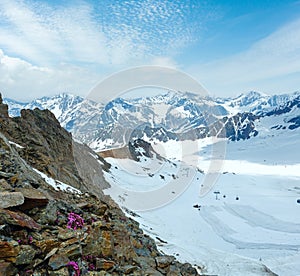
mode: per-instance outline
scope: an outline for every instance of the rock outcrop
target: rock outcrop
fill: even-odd
[[[107,186],[102,177],[102,173],[97,165],[101,163],[104,167],[109,165],[83,145],[73,143],[70,134],[60,127],[58,122],[49,111],[27,110],[21,112],[22,116],[14,119],[8,117],[7,106],[3,104],[0,96],[0,262],[0,275],[126,275],[198,275],[197,271],[189,264],[182,264],[176,261],[174,257],[162,255],[158,250],[154,241],[150,238],[139,228],[139,224],[126,216],[110,198],[103,195],[102,189]],[[46,174],[50,178],[59,180],[81,190],[81,194],[54,189],[36,170]],[[74,148],[78,151],[75,155]]]
[[[101,171],[101,164],[94,159],[93,153],[87,146],[74,142],[70,133],[61,127],[54,115],[50,111],[37,109],[31,110],[22,110],[20,117],[9,118],[8,113],[7,105],[3,104],[1,99],[0,104],[0,130],[13,144],[17,145],[18,154],[31,166],[51,177],[85,191],[89,190],[98,194],[102,193],[103,188],[107,188],[108,184],[103,179]],[[100,162],[105,163],[103,159]],[[95,170],[98,173],[94,174]]]

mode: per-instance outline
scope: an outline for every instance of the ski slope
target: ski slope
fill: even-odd
[[[182,261],[187,261],[195,265],[201,273],[212,275],[267,275],[296,276],[300,276],[300,205],[298,201],[300,197],[300,130],[270,129],[274,124],[274,118],[265,117],[257,124],[258,136],[245,141],[232,142],[211,138],[193,141],[159,143],[155,140],[152,145],[155,151],[171,161],[154,172],[152,177],[138,175],[144,164],[131,161],[130,166],[112,170],[106,174],[106,179],[112,184],[112,188],[106,190],[120,206],[127,207],[126,200],[122,201],[113,186],[120,185],[129,190],[159,189],[171,179],[166,177],[164,182],[159,177],[160,172],[168,176],[175,174],[181,182],[187,184],[185,190],[166,205],[152,210],[137,212],[134,219],[140,222],[142,229],[156,240],[161,251],[175,256]],[[219,178],[206,195],[201,197],[200,190],[206,175],[211,172],[212,159],[219,159]],[[188,180],[180,175],[170,164],[180,164],[180,160],[184,160],[186,166],[195,167],[204,172]],[[287,121],[286,115],[276,117],[276,121]],[[114,158],[109,160],[115,166],[119,161]],[[219,158],[223,155],[217,151],[226,151],[225,158]],[[215,146],[223,142],[223,147]]]

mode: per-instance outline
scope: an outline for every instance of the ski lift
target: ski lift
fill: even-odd
[[[217,197],[220,195],[220,191],[214,191],[215,197],[216,195],[216,200],[220,199]]]

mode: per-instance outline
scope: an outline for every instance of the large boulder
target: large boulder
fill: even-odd
[[[18,206],[24,203],[24,197],[22,193],[18,192],[0,192],[0,208],[6,208]]]

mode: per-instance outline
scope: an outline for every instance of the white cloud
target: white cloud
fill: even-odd
[[[0,34],[2,38],[2,44],[6,45],[13,51],[22,56],[26,55],[31,59],[35,61],[39,60],[43,61],[46,55],[42,55],[41,52],[46,51],[56,55],[59,51],[58,46],[56,43],[47,44],[51,41],[55,41],[55,33],[43,26],[38,17],[31,10],[21,3],[17,4],[12,1],[3,1],[1,4],[1,17],[11,24],[6,27],[2,28]]]
[[[99,72],[106,71],[107,74],[136,65],[152,64],[171,67],[177,67],[172,57],[180,49],[193,40],[193,33],[199,29],[189,19],[193,16],[206,20],[205,10],[196,8],[192,9],[180,0],[168,1],[157,1],[153,0],[139,1],[134,0],[118,1],[103,0],[97,5],[83,1],[55,4],[45,1],[19,0],[0,0],[0,55],[0,89],[5,96],[21,100],[31,99],[43,95],[55,94],[68,91],[74,93],[85,94],[105,75]]]
[[[70,92],[80,95],[86,95],[89,91],[99,80],[99,75],[90,71],[85,68],[66,64],[61,64],[58,69],[56,68],[34,66],[30,63],[18,58],[13,58],[5,55],[0,48],[0,91],[4,97],[7,97],[22,101],[34,99],[43,95],[51,95],[63,92]]]
[[[107,66],[114,65],[123,65],[128,63],[132,65],[136,62],[148,62],[155,56],[173,53],[193,40],[192,33],[198,29],[188,18],[194,13],[198,13],[198,9],[192,10],[179,0],[169,1],[156,1],[152,0],[142,1],[118,1],[113,3],[108,0],[101,1],[98,6],[84,1],[76,1],[67,5],[61,4],[57,6],[41,2],[14,0],[1,0],[0,5],[0,46],[12,55],[16,55],[35,64],[54,64],[61,61],[65,62],[90,63]],[[201,20],[205,21],[206,17],[202,15]]]
[[[0,68],[1,77],[0,81],[1,89],[18,98],[35,97],[43,94],[56,93],[64,91],[85,94],[103,75],[97,72],[105,70],[107,74],[130,66],[150,64],[178,68],[178,64],[174,60],[178,51],[193,41],[198,30],[206,21],[215,16],[214,12],[205,8],[205,4],[195,1],[193,9],[184,1],[176,0],[172,1],[138,0],[117,1],[103,0],[97,7],[85,1],[76,1],[65,4],[52,5],[50,1],[12,0],[0,0],[0,47],[4,52],[0,52],[1,63]],[[300,89],[300,19],[288,24],[255,44],[246,51],[227,58],[189,68],[188,72],[201,81],[212,94],[234,94],[250,90],[257,90],[277,92]]]
[[[90,19],[91,18],[90,9],[87,4],[75,7],[68,7],[57,10],[53,9],[48,6],[31,6],[19,1],[2,1],[0,5],[2,21],[2,27],[0,31],[1,44],[12,53],[22,57],[36,64],[49,64],[62,61],[66,62],[73,60],[80,62],[85,62],[106,63],[107,52],[104,50],[105,38]]]
[[[153,65],[158,66],[167,67],[171,68],[176,69],[179,67],[175,60],[169,57],[160,56],[158,57],[154,57],[151,62],[150,64]]]
[[[205,64],[197,65],[190,69],[206,87],[211,93],[219,95],[225,94],[240,93],[246,90],[261,90],[267,92],[279,93],[289,90],[300,90],[300,24],[300,20],[296,20],[284,26],[265,38],[252,45],[248,50],[230,57]]]

